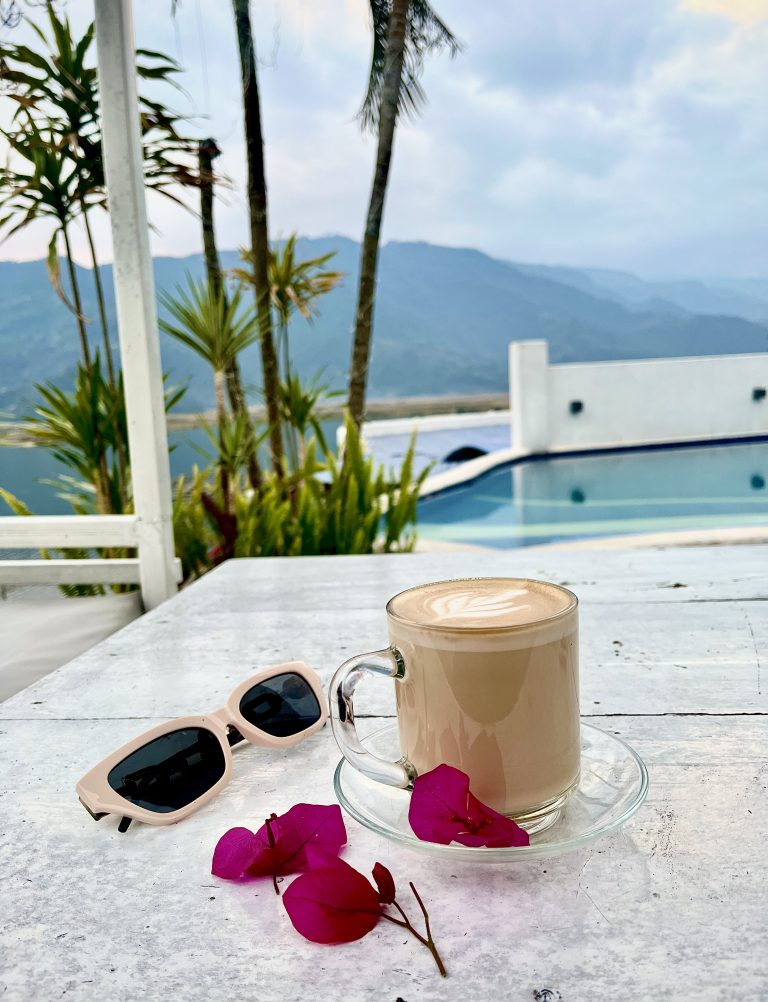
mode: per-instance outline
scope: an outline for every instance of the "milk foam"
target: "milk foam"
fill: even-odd
[[[546,620],[566,610],[572,602],[567,592],[541,582],[513,579],[489,578],[441,582],[412,589],[395,597],[390,605],[392,614],[419,625],[439,627],[489,628],[531,624]]]

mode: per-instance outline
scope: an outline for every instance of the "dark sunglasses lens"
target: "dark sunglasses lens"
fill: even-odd
[[[271,735],[282,737],[292,736],[308,728],[320,719],[321,713],[319,702],[308,682],[297,673],[284,673],[260,682],[245,693],[240,702],[239,709],[245,720]]]
[[[187,727],[170,732],[155,739],[133,752],[110,770],[107,781],[114,791],[133,804],[158,813],[169,813],[187,806],[217,783],[224,774],[226,766],[224,751],[215,734],[205,728]]]

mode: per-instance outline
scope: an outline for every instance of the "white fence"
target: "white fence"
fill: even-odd
[[[510,344],[510,386],[512,432],[515,451],[529,454],[667,442],[699,441],[768,435],[768,354],[742,355],[549,365],[546,341],[530,341]]]

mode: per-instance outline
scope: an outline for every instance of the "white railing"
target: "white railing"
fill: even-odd
[[[0,518],[0,549],[60,549],[129,548],[137,550],[139,556],[124,558],[75,559],[62,558],[6,560],[0,562],[0,586],[43,584],[142,584],[142,549],[155,546],[154,532],[147,533],[147,527],[134,515],[115,515],[111,516],[9,516]],[[174,558],[172,571],[176,583],[181,577],[180,562]]]

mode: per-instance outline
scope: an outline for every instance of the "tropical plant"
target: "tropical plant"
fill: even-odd
[[[0,170],[0,229],[6,237],[38,220],[48,218],[54,223],[47,258],[49,276],[58,294],[74,315],[82,356],[72,394],[50,384],[39,388],[43,399],[32,422],[33,438],[63,454],[88,487],[72,496],[104,513],[130,510],[130,483],[122,378],[114,362],[100,269],[90,218],[94,207],[107,208],[99,115],[98,76],[91,56],[94,33],[92,23],[78,39],[73,35],[68,19],[47,3],[48,34],[30,20],[30,26],[41,44],[39,50],[23,44],[5,44],[0,65],[0,82],[14,112],[8,126],[1,131],[10,151],[7,165]],[[157,101],[142,97],[140,103],[146,184],[179,202],[172,186],[197,184],[189,142],[179,131],[180,118]],[[70,241],[70,228],[75,220],[82,222],[89,247],[101,330],[101,362],[89,342],[88,327]],[[179,65],[163,54],[139,49],[136,67],[141,78],[173,84]],[[61,240],[68,273],[69,297],[64,289],[58,255]]]
[[[363,451],[357,427],[347,415],[345,422],[344,461],[326,449],[319,457],[316,437],[309,436],[302,468],[280,480],[273,475],[267,476],[259,492],[243,490],[241,485],[234,491],[232,513],[224,518],[210,499],[215,487],[200,471],[177,481],[174,509],[177,548],[186,576],[195,576],[224,556],[246,557],[410,551],[415,541],[416,507],[421,484],[428,471],[413,477],[414,443],[412,439],[401,470],[389,474]]]
[[[259,340],[259,331],[254,311],[243,303],[242,287],[238,285],[228,294],[223,284],[216,290],[208,280],[196,280],[188,274],[186,288],[178,284],[174,295],[161,291],[160,300],[172,319],[160,319],[160,326],[163,331],[193,350],[211,366],[213,371],[220,453],[223,457],[229,420],[226,403],[226,373],[241,352]],[[224,510],[228,512],[230,504],[230,473],[226,461],[219,463],[220,486]],[[239,424],[242,436],[247,436],[246,422],[241,420]],[[249,441],[244,437],[244,454],[247,460]]]
[[[319,297],[333,290],[343,278],[342,272],[325,269],[324,265],[335,256],[335,252],[302,260],[296,258],[296,234],[292,234],[285,242],[282,249],[271,248],[268,257],[268,270],[270,290],[270,301],[278,328],[278,358],[282,355],[282,374],[278,387],[281,417],[287,420],[286,439],[292,468],[296,468],[302,443],[296,433],[296,425],[290,414],[291,400],[300,408],[307,410],[301,402],[302,392],[301,382],[293,378],[290,361],[289,326],[294,313],[298,313],[311,324],[318,312],[317,301]],[[239,279],[252,282],[254,273],[254,254],[246,248],[241,248],[241,257],[251,268],[236,268],[231,272]],[[315,400],[322,394],[317,393]]]
[[[325,265],[335,256],[335,251],[313,258],[296,260],[296,234],[292,234],[284,243],[282,249],[270,248],[268,257],[269,296],[278,328],[278,355],[282,354],[283,380],[287,380],[290,375],[289,323],[294,314],[298,313],[311,324],[318,312],[316,302],[319,297],[332,291],[343,278],[343,272],[325,269]],[[233,269],[233,275],[252,283],[254,274],[254,257],[252,251],[241,247],[241,258],[251,265],[251,269]]]
[[[279,385],[279,370],[273,335],[268,266],[269,245],[267,192],[265,175],[263,138],[255,52],[250,14],[249,0],[232,0],[241,73],[241,83],[247,163],[247,192],[253,272],[252,280],[255,293],[260,334],[264,395],[268,419],[270,451],[273,469],[279,479],[283,475],[284,453],[280,414]]]
[[[107,207],[99,116],[98,78],[95,64],[89,61],[95,30],[91,23],[79,38],[74,37],[68,20],[48,4],[49,35],[30,19],[29,25],[42,44],[39,52],[26,45],[4,45],[0,76],[7,98],[17,106],[8,129],[2,130],[11,150],[34,166],[23,173],[6,170],[0,173],[0,195],[12,211],[4,221],[16,223],[7,235],[40,217],[42,207],[37,189],[46,187],[40,175],[44,161],[48,187],[59,188],[55,216],[59,224],[49,246],[49,273],[58,293],[64,298],[58,270],[56,247],[58,232],[62,232],[76,316],[86,365],[88,356],[82,312],[66,226],[62,224],[63,209],[66,224],[78,216],[82,221],[90,252],[108,379],[116,382],[100,268],[90,220],[90,210],[95,206]],[[145,179],[148,186],[179,202],[174,192],[176,185],[195,185],[199,182],[193,168],[192,143],[179,132],[181,118],[161,103],[143,96],[139,100],[143,142]],[[148,50],[137,50],[137,72],[141,78],[175,85],[174,76],[181,71],[177,63],[166,55]]]
[[[364,454],[357,427],[347,414],[345,421],[344,460],[327,451],[322,463],[317,460],[315,438],[308,442],[305,467],[289,499],[279,492],[272,481],[270,492],[261,498],[240,496],[236,508],[238,530],[234,550],[236,556],[276,555],[339,554],[403,551],[411,549],[415,541],[414,525],[419,491],[427,470],[414,479],[412,473],[415,444],[412,440],[399,475],[391,476],[370,457]]]
[[[281,380],[280,387],[281,413],[286,424],[296,433],[297,447],[294,463],[294,469],[306,465],[306,439],[309,432],[313,431],[323,455],[329,451],[322,427],[317,415],[318,406],[324,401],[342,395],[340,391],[332,391],[328,384],[321,382],[322,372],[316,374],[307,384],[303,383],[297,373],[291,372],[287,379]]]
[[[209,483],[210,469],[194,466],[190,476],[179,476],[176,481],[172,503],[174,540],[176,553],[182,563],[182,581],[187,581],[200,576],[211,567],[209,552],[214,543],[214,532],[202,500],[203,493],[210,488]]]
[[[35,386],[41,398],[33,413],[25,418],[29,435],[35,444],[49,449],[56,459],[73,472],[75,478],[63,476],[54,485],[78,513],[127,513],[132,511],[130,476],[120,445],[127,439],[127,421],[122,380],[119,376],[116,393],[103,375],[98,351],[89,369],[80,364],[77,369],[74,392],[67,393],[51,382]],[[165,407],[169,410],[178,403],[185,391],[185,387],[170,387],[165,391]]]
[[[349,411],[358,427],[363,419],[372,334],[380,233],[398,115],[415,114],[425,99],[420,80],[425,55],[445,47],[453,57],[459,50],[460,44],[426,0],[370,0],[373,35],[373,45],[367,92],[359,115],[362,127],[378,133],[376,162],[361,250],[358,291],[349,382]]]
[[[13,171],[8,165],[0,168],[0,210],[4,213],[0,218],[0,231],[4,230],[6,239],[29,224],[42,219],[52,219],[54,227],[48,250],[47,263],[49,276],[57,293],[74,315],[78,331],[83,362],[90,367],[91,359],[79,288],[69,236],[69,228],[78,210],[78,176],[76,167],[67,153],[59,147],[51,130],[45,133],[38,128],[34,120],[27,113],[25,129],[12,132],[2,128],[0,132],[17,160],[21,159],[26,169]],[[59,235],[63,236],[72,298],[70,303],[62,286],[57,253],[57,242]]]

